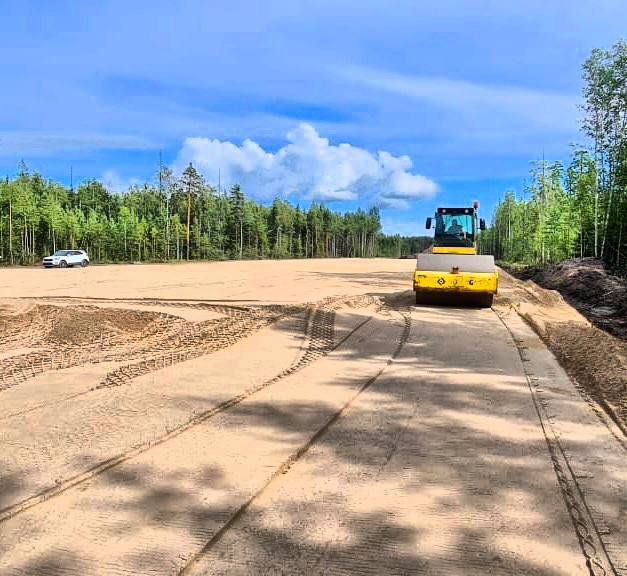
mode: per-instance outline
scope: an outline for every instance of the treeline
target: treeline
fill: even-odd
[[[603,259],[611,268],[627,270],[627,41],[620,41],[610,51],[595,49],[583,67],[583,77],[585,82],[583,110],[585,114],[582,128],[592,143],[589,150],[576,150],[568,164],[540,162],[533,166],[529,183],[519,196],[509,191],[495,209],[491,228],[482,235],[482,249],[493,253],[497,258],[513,262],[538,263],[551,263],[574,257],[594,256]]]
[[[277,198],[271,205],[264,205],[247,198],[238,185],[227,191],[220,191],[208,185],[190,163],[180,178],[175,178],[168,168],[161,169],[154,183],[131,187],[126,193],[110,193],[103,184],[95,180],[82,183],[77,190],[69,189],[38,174],[31,174],[22,162],[17,177],[0,181],[0,262],[12,264],[35,263],[43,256],[59,249],[78,248],[87,250],[94,261],[158,261],[196,259],[216,259],[398,256],[414,249],[414,240],[382,236],[379,209],[361,210],[340,214],[316,202],[305,210]]]
[[[378,241],[378,247],[377,256],[393,257],[410,256],[423,252],[432,245],[433,239],[428,236],[412,236],[410,237],[397,235],[391,236],[386,236],[380,235]]]

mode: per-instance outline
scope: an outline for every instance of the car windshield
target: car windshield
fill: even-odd
[[[55,251],[53,255],[56,256],[66,256],[70,254],[70,251],[62,250],[57,250],[59,251]]]
[[[473,246],[473,219],[471,214],[450,214],[436,214],[436,224],[435,233],[436,245],[448,245]]]

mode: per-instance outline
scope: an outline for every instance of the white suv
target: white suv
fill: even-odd
[[[89,258],[86,252],[81,250],[57,250],[54,254],[43,259],[43,266],[47,268],[52,267],[58,267],[62,268],[71,267],[78,265],[82,267],[85,267],[89,265]]]

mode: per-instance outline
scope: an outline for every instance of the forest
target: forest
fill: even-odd
[[[377,208],[340,214],[319,203],[313,203],[305,210],[277,198],[270,206],[250,200],[236,184],[228,192],[208,186],[191,163],[177,179],[167,167],[160,168],[153,184],[132,187],[123,194],[111,193],[101,182],[94,180],[83,182],[75,191],[36,173],[30,174],[26,164],[21,161],[16,178],[0,181],[0,264],[33,264],[59,248],[85,248],[94,262],[126,262],[217,259],[402,256],[425,248],[429,239],[381,235],[380,213]]]
[[[547,264],[575,257],[593,256],[604,260],[611,269],[625,272],[627,268],[627,41],[623,40],[616,43],[611,50],[595,49],[583,65],[584,95],[581,110],[583,114],[582,129],[590,144],[587,148],[575,149],[568,163],[540,161],[533,165],[528,182],[521,193],[507,192],[495,209],[490,229],[483,234],[481,250],[504,261],[537,264]]]

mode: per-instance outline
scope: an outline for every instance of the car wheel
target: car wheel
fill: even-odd
[[[83,268],[88,266],[89,265],[89,261],[85,259],[81,261],[81,267],[83,267]]]
[[[59,265],[61,269],[62,268],[66,268],[68,265],[66,261],[64,260],[62,260]]]

